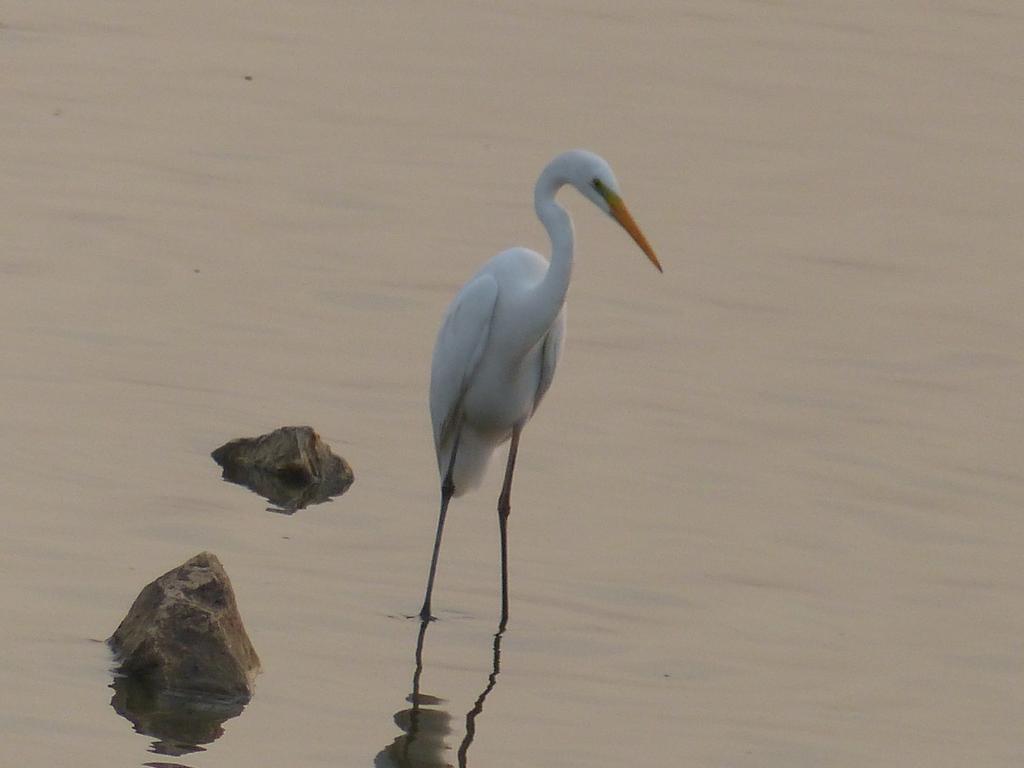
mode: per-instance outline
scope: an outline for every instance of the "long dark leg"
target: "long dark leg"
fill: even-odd
[[[504,630],[508,619],[508,568],[507,545],[507,522],[510,511],[510,503],[511,487],[521,430],[521,424],[513,428],[507,463],[502,490],[498,502],[498,510],[500,530],[502,606],[499,633]]]
[[[459,429],[455,436],[449,463],[441,488],[441,504],[432,557],[424,601],[420,614],[421,620],[425,622],[432,620],[430,607],[432,592],[436,571],[444,524],[449,503],[454,492],[453,473],[461,430]]]

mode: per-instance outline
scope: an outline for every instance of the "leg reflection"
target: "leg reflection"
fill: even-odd
[[[404,733],[377,755],[373,765],[380,767],[393,766],[400,768],[450,768],[451,764],[447,759],[451,749],[444,739],[451,733],[451,715],[439,706],[447,703],[444,699],[421,692],[423,652],[428,621],[421,621],[416,646],[412,690],[407,699],[412,706],[395,713],[394,720]],[[485,701],[495,686],[500,669],[501,640],[505,630],[500,627],[493,639],[492,667],[485,686],[465,716],[465,735],[457,752],[458,768],[467,766],[468,753],[475,736],[478,716],[482,713]]]
[[[476,700],[473,707],[466,715],[466,732],[458,752],[458,762],[460,768],[467,766],[467,757],[469,748],[475,738],[476,728],[476,718],[483,710],[485,700],[495,686],[500,669],[500,656],[501,640],[505,631],[504,618],[494,636],[493,645],[492,670],[488,678],[487,684]]]
[[[415,653],[415,664],[412,682],[412,690],[406,700],[412,705],[395,713],[394,722],[404,733],[375,756],[374,765],[378,768],[448,768],[452,765],[445,758],[450,749],[445,740],[451,732],[451,715],[437,705],[443,705],[446,700],[420,692],[420,684],[423,668],[423,647],[429,620],[423,620],[420,624]]]

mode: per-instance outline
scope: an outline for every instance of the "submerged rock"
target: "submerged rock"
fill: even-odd
[[[354,480],[352,469],[344,459],[336,455],[310,426],[295,427],[283,427],[256,438],[242,438],[231,441],[213,451],[211,456],[223,469],[222,477],[231,482],[244,485],[280,507],[282,511],[290,513],[313,503],[320,503],[345,492]]]
[[[160,577],[142,590],[124,619],[108,641],[120,664],[117,673],[138,680],[157,694],[227,706],[247,702],[252,694],[252,683],[261,665],[242,624],[229,578],[215,554],[203,552]]]

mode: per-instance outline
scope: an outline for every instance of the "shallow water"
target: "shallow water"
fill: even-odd
[[[179,3],[161,9],[104,0],[80,7],[45,0],[0,11],[4,107],[0,112],[0,310],[3,515],[0,732],[11,764],[105,766],[167,761],[111,707],[108,637],[144,584],[204,548],[223,559],[263,668],[252,703],[204,751],[173,759],[190,766],[371,765],[406,731],[418,625],[401,617],[418,609],[436,517],[436,481],[425,396],[433,332],[449,298],[483,258],[513,243],[547,247],[529,197],[536,173],[557,150],[587,145],[612,161],[631,207],[667,269],[659,276],[619,230],[567,193],[580,252],[570,295],[569,340],[554,387],[523,438],[511,524],[512,614],[494,684],[474,722],[468,765],[1001,766],[1023,762],[1024,630],[1021,313],[1023,12],[1011,3],[646,2],[293,4]],[[497,619],[497,466],[481,491],[452,504],[419,689],[444,701],[431,705],[434,762],[457,764],[468,715],[491,680]],[[256,497],[221,480],[208,452],[230,438],[308,422],[355,468],[356,482],[344,497],[282,517]]]

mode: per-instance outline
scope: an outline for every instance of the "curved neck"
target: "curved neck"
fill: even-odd
[[[555,195],[561,187],[568,183],[567,179],[560,173],[557,165],[553,163],[546,167],[539,178],[535,187],[534,198],[535,212],[545,228],[551,241],[550,267],[541,287],[547,287],[553,294],[560,306],[565,296],[572,267],[574,248],[574,234],[572,221],[565,209],[556,202]]]
[[[534,200],[536,214],[544,226],[551,241],[551,254],[548,269],[543,279],[528,295],[523,311],[520,340],[525,349],[532,348],[548,331],[561,310],[564,303],[571,275],[574,249],[574,237],[572,221],[566,210],[555,201],[556,192],[568,181],[557,160],[547,166],[541,174],[535,187]]]

